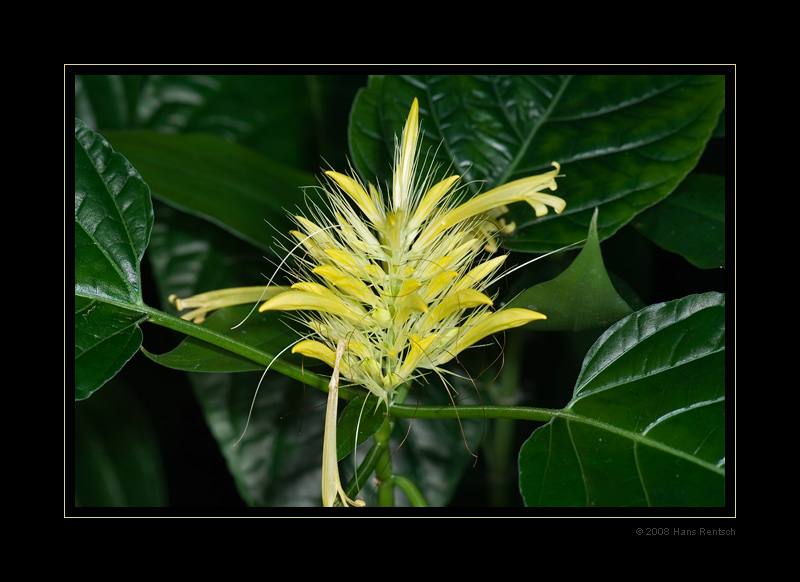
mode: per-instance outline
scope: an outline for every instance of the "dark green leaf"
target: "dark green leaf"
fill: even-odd
[[[519,452],[520,489],[527,506],[724,506],[725,498],[725,296],[717,293],[707,293],[645,308],[618,322],[604,333],[587,354],[570,403],[552,421],[535,431]]]
[[[260,374],[191,374],[190,378],[210,429],[217,441],[242,498],[250,506],[293,507],[321,505],[321,464],[326,394],[313,390],[304,391],[298,384],[279,374],[270,373],[260,382]]]
[[[109,137],[147,177],[155,196],[178,208],[209,220],[262,249],[274,249],[273,237],[287,232],[291,228],[290,213],[296,212],[296,206],[304,204],[302,187],[317,185],[316,177],[275,163],[252,151],[214,136],[198,134],[184,135],[171,135],[150,131],[113,132]]]
[[[141,313],[118,304],[142,305],[140,263],[149,239],[153,218],[148,187],[127,160],[111,148],[107,141],[76,118],[75,125],[75,334],[76,345],[75,398],[80,399],[88,397],[119,371],[141,345],[142,335],[138,325],[146,318]]]
[[[507,218],[516,221],[517,228],[504,244],[512,250],[537,251],[552,250],[582,239],[595,207],[601,208],[600,238],[610,236],[640,212],[667,196],[694,167],[718,121],[724,102],[724,76],[686,75],[472,76],[452,76],[372,76],[368,88],[359,94],[351,119],[350,143],[355,163],[364,178],[383,185],[390,174],[393,138],[402,128],[413,98],[418,97],[425,138],[421,148],[452,173],[459,173],[474,194],[482,183],[484,190],[515,179],[548,171],[553,160],[563,165],[557,193],[567,201],[567,209],[560,215],[550,214],[538,219],[524,203],[512,206]]]
[[[166,490],[160,453],[154,432],[140,404],[124,386],[117,384],[113,390],[104,390],[91,399],[75,404],[75,507],[160,507],[166,503]]]
[[[75,119],[75,240],[76,292],[107,297],[133,303],[141,303],[140,274],[139,265],[148,243],[153,220],[149,188],[126,158],[115,152],[105,139],[91,130],[82,121]]]
[[[509,302],[508,307],[522,307],[543,313],[547,316],[546,320],[535,321],[535,330],[559,330],[578,331],[608,326],[631,313],[631,308],[617,293],[605,269],[598,240],[596,225],[597,213],[591,223],[587,240],[581,252],[571,265],[555,279],[536,285],[517,296]]]
[[[337,457],[339,461],[351,454],[355,449],[378,431],[384,423],[385,417],[385,408],[378,406],[376,409],[376,398],[360,395],[350,401],[342,412],[337,425]]]
[[[102,301],[75,296],[75,400],[87,399],[108,380],[117,374],[136,352],[142,344],[142,333],[138,325],[145,320],[146,316]]]
[[[688,176],[672,194],[663,201],[637,217],[634,226],[655,243],[665,249],[680,254],[696,266],[703,269],[725,267],[725,181],[723,176],[696,173]]]
[[[281,315],[277,313],[254,313],[249,315],[254,306],[238,306],[218,310],[201,325],[207,328],[237,339],[260,350],[266,354],[281,358],[286,363],[293,363],[300,371],[301,365],[300,357],[290,355],[289,349],[300,337],[281,321]],[[180,345],[165,354],[157,355],[145,351],[146,355],[154,361],[169,368],[198,372],[237,372],[263,370],[264,366],[258,364],[244,357],[192,337],[187,337]],[[309,376],[317,376],[309,371]]]

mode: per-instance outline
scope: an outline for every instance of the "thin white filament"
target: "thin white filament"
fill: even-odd
[[[240,436],[232,446],[237,446],[244,436],[249,426],[256,398],[264,378],[267,372],[275,361],[287,350],[303,339],[302,337],[287,346],[276,355],[270,362],[262,374],[255,391],[248,414],[245,426]]]

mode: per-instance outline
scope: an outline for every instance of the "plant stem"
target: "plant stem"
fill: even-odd
[[[495,507],[507,507],[512,478],[511,459],[516,419],[498,418],[491,423],[491,430],[485,446],[488,470],[487,478],[489,489],[490,504]],[[494,403],[501,405],[510,406],[517,401],[519,390],[519,383],[524,344],[522,337],[516,337],[512,331],[509,335],[515,340],[506,343],[505,366],[498,383],[493,383],[489,388],[489,393]]]
[[[395,475],[391,477],[391,483],[398,486],[404,491],[414,507],[428,507],[427,503],[414,483],[403,476]]]
[[[376,466],[376,476],[378,480],[378,505],[381,507],[394,507],[394,484],[392,478],[392,467],[391,456],[389,446],[389,440],[395,422],[389,417],[383,424],[373,437],[375,441],[381,448],[382,452]]]

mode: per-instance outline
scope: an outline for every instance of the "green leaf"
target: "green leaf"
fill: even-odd
[[[341,461],[380,429],[385,419],[385,408],[375,406],[376,402],[375,398],[367,395],[358,395],[349,402],[342,412],[338,421],[337,430],[337,459]]]
[[[119,372],[141,346],[143,336],[138,324],[146,320],[146,315],[98,300],[75,296],[75,399],[79,400],[87,398]]]
[[[148,242],[153,222],[153,216],[148,187],[128,161],[114,150],[106,140],[76,118],[75,125],[75,329],[76,346],[75,399],[87,398],[120,370],[141,345],[142,335],[137,325],[147,318],[135,309],[126,309],[123,305],[142,306],[140,263]]]
[[[704,269],[725,267],[725,181],[723,176],[696,173],[689,175],[672,194],[659,204],[649,209],[637,217],[633,225],[656,244],[665,249],[680,254],[697,267]]]
[[[154,431],[144,411],[127,386],[119,384],[119,379],[114,379],[114,390],[105,390],[88,400],[75,403],[75,507],[160,507],[166,504],[166,489],[160,452]]]
[[[76,118],[75,123],[75,230],[76,292],[113,298],[133,303],[141,303],[140,262],[147,246],[153,222],[153,215],[149,188],[126,158],[116,152],[104,138]]]
[[[374,76],[357,98],[351,118],[350,140],[355,166],[366,180],[383,185],[390,175],[393,137],[400,132],[414,96],[420,100],[420,116],[425,134],[421,147],[446,171],[461,174],[472,194],[519,178],[549,171],[552,160],[562,164],[557,194],[566,200],[567,208],[561,215],[549,214],[538,219],[526,204],[513,204],[506,218],[516,222],[516,230],[504,241],[507,249],[529,251],[553,250],[582,239],[595,208],[601,208],[600,236],[606,239],[642,211],[666,197],[695,166],[718,121],[724,102],[724,76],[696,75],[547,76],[543,75],[426,76]]]
[[[571,402],[547,424],[537,429],[523,446],[519,455],[520,489],[527,506],[723,506],[725,502],[725,299],[723,294],[708,293],[648,307],[625,318],[607,330],[587,353]]]
[[[569,267],[555,279],[537,285],[523,292],[508,303],[508,307],[521,307],[544,313],[548,319],[535,322],[535,330],[557,330],[580,331],[608,326],[631,313],[631,308],[618,294],[605,270],[597,234],[597,211],[594,212],[587,240],[581,252]]]
[[[264,250],[274,250],[273,236],[290,230],[289,213],[294,211],[295,206],[303,203],[302,187],[317,184],[315,177],[271,161],[248,149],[215,136],[199,134],[172,135],[151,131],[123,131],[111,133],[109,137],[146,176],[155,196],[182,210],[204,218]]]
[[[314,390],[304,391],[296,383],[281,375],[270,372],[259,385],[260,374],[191,374],[190,379],[210,430],[216,439],[240,494],[247,504],[253,506],[284,507],[321,506],[321,464],[326,394]]]
[[[281,313],[255,313],[250,316],[251,306],[235,306],[217,311],[201,324],[204,328],[220,333],[260,350],[268,357],[280,357],[284,364],[291,364],[297,369],[298,375],[307,374],[309,381],[319,377],[312,372],[302,370],[300,357],[290,355],[288,350],[300,337],[281,321]],[[187,337],[174,349],[164,354],[158,355],[143,350],[148,357],[161,365],[175,369],[198,372],[238,372],[264,370],[264,366],[249,359],[193,337]]]

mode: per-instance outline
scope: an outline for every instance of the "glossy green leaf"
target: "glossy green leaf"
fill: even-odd
[[[75,296],[75,399],[79,400],[87,398],[119,372],[141,346],[142,334],[139,324],[146,320],[146,315],[104,302],[102,299],[93,299]]]
[[[274,237],[291,229],[290,212],[296,212],[295,207],[304,203],[302,187],[315,185],[317,181],[313,175],[298,171],[274,162],[248,149],[215,136],[201,134],[173,135],[152,131],[121,131],[107,134],[147,178],[155,196],[178,208],[204,218],[262,249],[274,250]]]
[[[325,77],[294,75],[221,75],[194,74],[190,75],[76,75],[75,80],[75,115],[105,135],[112,129],[152,129],[171,134],[203,133],[220,137],[247,147],[271,159],[297,167],[319,167],[319,156],[314,147],[315,139],[324,133],[315,126],[321,121],[314,118],[336,97],[330,87],[342,86],[342,79],[337,83],[325,83]]]
[[[555,279],[534,286],[518,295],[508,303],[508,307],[521,307],[544,313],[548,319],[536,321],[535,326],[536,331],[555,330],[580,331],[608,326],[631,313],[631,309],[616,291],[605,269],[599,244],[596,225],[597,213],[595,214],[590,225],[588,237],[583,249],[570,266]]]
[[[146,318],[139,312],[112,302],[141,306],[140,263],[149,239],[153,218],[148,187],[128,161],[114,150],[106,140],[76,118],[75,125],[75,333],[75,399],[86,398],[117,373],[137,350],[143,338],[137,325]]]
[[[76,292],[113,298],[133,303],[141,303],[140,274],[140,262],[148,243],[153,220],[149,188],[126,158],[116,152],[104,138],[76,118],[75,123],[75,242]]]
[[[337,457],[340,461],[349,455],[358,447],[378,431],[384,423],[385,417],[385,409],[381,407],[376,407],[376,398],[365,395],[359,395],[347,403],[339,418],[337,428]]]
[[[664,249],[680,254],[696,266],[704,269],[725,267],[725,180],[723,176],[696,173],[688,176],[672,194],[659,204],[644,212],[635,219],[634,226],[655,243]]]
[[[375,76],[357,98],[351,118],[350,142],[355,165],[365,179],[383,185],[390,174],[393,138],[401,129],[414,96],[420,100],[420,116],[425,134],[422,147],[444,170],[461,174],[473,195],[481,185],[485,189],[548,170],[553,160],[563,165],[557,193],[568,202],[562,215],[549,214],[538,219],[525,204],[512,205],[507,218],[516,222],[517,228],[504,242],[512,250],[537,251],[552,250],[582,239],[590,221],[593,209],[600,207],[599,237],[608,238],[637,214],[666,197],[694,167],[717,124],[724,102],[724,76],[699,75],[552,76],[540,75]]]
[[[570,403],[553,420],[536,430],[523,446],[519,454],[520,489],[527,506],[725,506],[725,295],[708,293],[648,307],[625,318],[607,330],[587,353]]]

